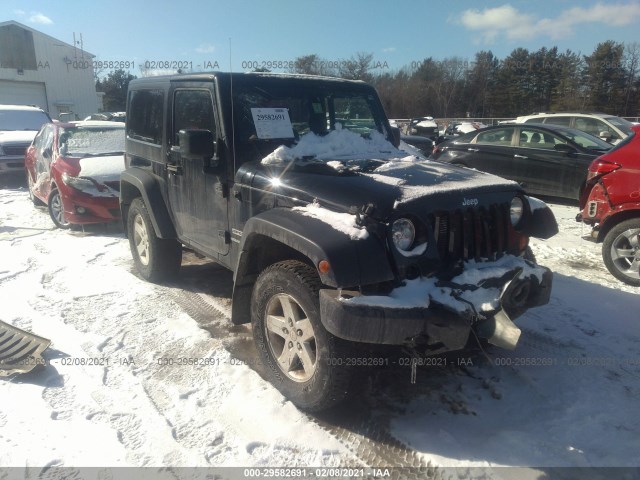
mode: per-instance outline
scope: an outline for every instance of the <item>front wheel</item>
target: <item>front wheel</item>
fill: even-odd
[[[49,196],[48,201],[48,208],[50,216],[55,225],[59,228],[64,229],[69,229],[71,225],[66,219],[64,213],[64,208],[59,190],[57,188],[53,188]]]
[[[602,252],[603,258],[605,265],[611,274],[625,283],[635,286],[640,286],[640,219],[631,219],[622,222],[610,230],[606,235],[603,243]]]
[[[314,269],[300,261],[283,261],[270,266],[259,275],[253,291],[251,309],[252,324],[254,339],[265,368],[268,380],[287,398],[299,408],[308,411],[318,411],[326,409],[340,402],[347,393],[350,375],[348,367],[342,364],[344,343],[326,331],[320,320],[319,297],[320,281]]]
[[[131,252],[137,271],[148,281],[157,282],[169,279],[177,275],[181,266],[182,254],[182,248],[180,243],[173,239],[160,239],[155,233],[150,216],[142,199],[137,197],[132,202],[128,212],[127,223],[127,229]]]

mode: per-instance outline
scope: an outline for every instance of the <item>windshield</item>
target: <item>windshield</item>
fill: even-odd
[[[259,160],[269,155],[280,146],[291,147],[301,145],[287,159],[311,157],[324,159],[355,156],[359,153],[370,158],[377,156],[381,143],[387,151],[395,149],[386,139],[385,117],[375,94],[359,89],[329,89],[297,83],[279,85],[275,84],[234,86],[235,148]]]
[[[563,135],[575,143],[586,149],[604,151],[611,149],[612,145],[598,138],[580,131],[576,130],[564,129],[562,131]]]
[[[617,127],[624,132],[627,136],[633,133],[631,128],[633,125],[632,123],[622,118],[614,116],[606,117],[605,120]]]
[[[49,118],[43,111],[17,110],[0,110],[0,130],[5,131],[39,131],[43,124],[51,122]]]
[[[124,127],[114,128],[78,127],[71,127],[63,130],[60,136],[59,145],[59,151],[62,156],[79,157],[113,154],[123,154],[125,147],[125,140]]]

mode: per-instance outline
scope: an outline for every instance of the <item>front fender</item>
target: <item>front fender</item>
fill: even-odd
[[[319,272],[322,284],[336,288],[352,287],[383,282],[394,278],[382,240],[370,232],[366,239],[352,239],[346,234],[335,229],[329,224],[291,209],[281,208],[274,208],[249,219],[244,228],[238,260],[238,267],[235,271],[235,281],[242,283],[242,275],[247,272],[248,259],[260,238],[267,237],[289,247],[310,260],[316,268],[320,260],[327,260],[331,266],[327,273]]]
[[[528,204],[529,208],[526,214],[525,221],[522,231],[525,235],[542,239],[547,239],[557,234],[559,230],[557,222],[551,209],[542,201],[534,197],[524,196]]]

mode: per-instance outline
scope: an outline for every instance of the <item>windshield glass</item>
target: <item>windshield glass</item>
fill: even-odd
[[[612,145],[598,138],[580,131],[571,129],[562,130],[563,135],[575,143],[579,145],[584,148],[592,150],[600,150],[605,151],[611,149]]]
[[[51,122],[46,114],[41,111],[19,110],[0,110],[0,130],[7,131],[39,131],[43,124]]]
[[[631,122],[619,117],[613,116],[611,117],[606,117],[605,120],[617,127],[621,130],[627,135],[632,135],[632,130],[631,128],[633,124]]]
[[[80,157],[110,154],[122,154],[125,149],[125,140],[124,127],[115,128],[77,127],[65,128],[61,133],[59,141],[59,151],[62,156]]]
[[[236,149],[260,161],[282,146],[289,149],[288,154],[280,160],[291,160],[310,157],[323,160],[343,158],[353,158],[359,155],[363,158],[386,158],[395,148],[385,139],[384,114],[375,95],[359,89],[328,89],[293,82],[289,84],[234,85],[234,112]]]

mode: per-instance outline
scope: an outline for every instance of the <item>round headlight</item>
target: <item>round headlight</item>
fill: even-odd
[[[520,197],[514,197],[511,202],[510,209],[510,217],[512,225],[515,226],[520,222],[524,213],[524,203]]]
[[[404,217],[395,221],[392,226],[392,234],[393,242],[396,248],[403,251],[409,250],[413,243],[415,238],[415,228],[412,222]]]

